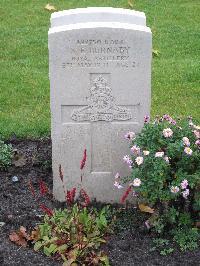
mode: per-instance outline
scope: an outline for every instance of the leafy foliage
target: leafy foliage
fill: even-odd
[[[41,180],[39,182],[39,198],[31,182],[29,182],[29,187],[32,194],[38,203],[39,207],[44,211],[45,215],[43,223],[40,224],[37,230],[37,238],[34,247],[36,251],[41,249],[48,256],[54,256],[58,259],[62,259],[64,261],[64,265],[110,265],[107,256],[99,250],[100,245],[105,242],[105,235],[109,232],[111,232],[108,222],[108,208],[104,207],[100,212],[95,209],[90,211],[86,208],[90,203],[90,198],[82,186],[82,180],[84,176],[84,172],[83,172],[87,159],[87,152],[85,148],[80,165],[81,174],[80,181],[81,187],[79,193],[79,197],[76,197],[77,189],[75,186],[70,190],[65,189],[64,176],[61,165],[59,167],[59,177],[61,181],[66,202],[67,208],[63,210],[52,210],[40,202],[40,197],[42,197],[49,194],[49,190],[45,183]]]
[[[149,117],[145,117],[145,124],[140,134],[136,137],[133,131],[128,133],[124,136],[130,141],[131,155],[124,156],[124,160],[131,169],[131,176],[123,179],[124,183],[129,182],[128,188],[137,200],[139,209],[143,212],[152,214],[145,223],[147,227],[152,229],[159,234],[164,234],[169,232],[174,236],[174,240],[179,244],[182,250],[196,246],[199,232],[197,228],[193,228],[198,222],[200,218],[199,212],[200,210],[200,126],[195,125],[191,117],[176,121],[168,115],[163,115],[162,117],[158,117],[150,124]],[[187,235],[188,229],[193,235],[192,245],[186,243],[188,240]],[[120,187],[119,175],[115,181],[115,186]],[[180,239],[181,233],[183,230],[183,235]]]
[[[31,233],[27,232],[27,229],[25,227],[21,226],[20,226],[19,230],[15,232],[15,231],[10,234],[9,237],[10,241],[14,242],[17,245],[24,247],[30,246],[33,243],[38,240],[39,234],[39,232],[38,227],[36,230],[32,230]]]
[[[54,214],[50,217],[46,215],[43,223],[39,225],[39,237],[34,247],[35,250],[43,249],[43,252],[48,256],[54,255],[63,259],[65,263],[64,265],[70,265],[73,263],[77,263],[73,265],[109,265],[107,256],[102,252],[98,250],[101,244],[106,242],[105,237],[110,230],[110,229],[106,215],[107,209],[105,206],[100,212],[94,209],[90,211],[86,208],[81,208],[75,204],[71,209],[55,210]]]
[[[153,240],[154,247],[150,249],[152,250],[150,251],[154,251],[158,249],[159,249],[160,253],[160,255],[167,256],[165,255],[171,254],[174,250],[173,248],[168,245],[170,244],[169,241],[170,240],[159,238]]]
[[[189,250],[193,250],[197,248],[198,248],[198,242],[200,238],[200,235],[197,228],[187,228],[181,229],[183,228],[179,228],[173,231],[174,237],[175,242],[179,245],[181,250],[184,251]]]
[[[0,140],[0,169],[4,169],[4,170],[9,166],[11,165],[12,153],[12,146],[9,144],[5,144],[4,141]]]

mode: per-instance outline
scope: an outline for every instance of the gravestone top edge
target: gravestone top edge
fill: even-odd
[[[48,35],[65,31],[77,30],[84,29],[106,28],[117,29],[122,29],[131,30],[140,31],[148,33],[151,33],[151,29],[149,27],[145,26],[138,25],[134,24],[125,23],[115,22],[87,22],[85,23],[79,23],[66,25],[50,28],[48,32]]]
[[[86,8],[81,8],[66,10],[61,11],[53,13],[50,20],[51,22],[51,27],[63,26],[64,25],[80,23],[91,22],[117,22],[135,24],[139,25],[146,26],[146,17],[144,13],[139,11],[132,10],[120,8],[104,7],[90,7]]]
[[[136,16],[136,15],[143,18],[146,18],[145,13],[143,12],[138,11],[134,10],[120,8],[106,7],[88,7],[86,8],[79,8],[66,10],[55,12],[51,14],[51,19],[57,18],[63,16],[75,14],[80,14],[97,12],[101,13],[108,13],[123,14],[129,15]]]

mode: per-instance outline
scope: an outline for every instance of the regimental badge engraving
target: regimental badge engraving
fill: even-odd
[[[108,83],[108,80],[104,77],[110,75],[108,74],[91,74],[91,80],[90,95],[88,99],[89,101],[89,105],[79,109],[73,111],[71,118],[76,121],[102,121],[125,120],[130,120],[132,117],[131,111],[128,109],[124,107],[118,106],[115,104],[115,100],[113,96],[112,95],[112,91],[111,87]]]

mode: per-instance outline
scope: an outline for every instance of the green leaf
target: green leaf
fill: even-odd
[[[109,266],[110,265],[108,257],[105,255],[101,257],[100,256],[100,261],[104,262],[104,264],[105,266]]]
[[[37,251],[43,246],[43,243],[41,241],[37,241],[34,245],[34,250]]]
[[[64,244],[60,246],[56,249],[60,252],[61,252],[67,249],[68,247],[68,245],[66,244]]]
[[[52,244],[48,247],[46,247],[45,245],[44,250],[45,255],[50,256],[52,255],[57,248],[58,247],[54,244]]]

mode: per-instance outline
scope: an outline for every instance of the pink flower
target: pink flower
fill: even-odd
[[[176,121],[172,119],[170,122],[171,124],[176,125]]]
[[[136,155],[139,155],[140,152],[140,148],[135,145],[131,148],[132,153]]]
[[[172,137],[173,133],[173,131],[169,128],[167,128],[163,130],[163,133],[164,137],[168,138]]]
[[[183,137],[183,139],[182,140],[184,145],[186,146],[190,146],[190,142],[188,138],[187,137]]]
[[[193,153],[192,149],[188,148],[190,147],[185,147],[184,152],[188,155],[192,155],[192,151]]]
[[[114,186],[118,188],[119,189],[123,188],[122,184],[121,186],[119,182],[115,181],[114,184]]]
[[[150,116],[149,115],[145,115],[144,118],[144,123],[149,123],[150,119]]]
[[[155,157],[163,157],[164,156],[164,152],[156,152],[155,155]]]
[[[116,172],[115,179],[119,179],[120,177],[119,173],[117,173]]]
[[[125,155],[123,158],[124,162],[128,164],[129,165],[131,165],[133,162],[128,155]]]
[[[172,118],[167,114],[164,114],[163,116],[163,120],[164,119],[168,121]]]
[[[143,154],[146,156],[148,156],[150,152],[145,150],[144,149]]]
[[[186,189],[188,185],[188,182],[185,178],[181,183],[181,187],[182,189]]]
[[[188,198],[190,192],[189,189],[186,189],[186,190],[182,192],[182,196],[186,199]]]
[[[195,143],[198,147],[199,149],[200,147],[200,139],[198,139]]]
[[[178,193],[179,191],[179,187],[177,186],[172,186],[170,190],[171,190],[172,193]]]
[[[193,132],[196,138],[199,139],[200,137],[200,130],[194,130]]]
[[[124,137],[126,138],[124,139],[131,140],[135,139],[135,133],[133,132],[130,132],[126,133]]]
[[[138,187],[141,185],[141,180],[139,178],[135,178],[133,181],[133,186]]]
[[[163,119],[174,125],[176,125],[176,121],[171,117],[167,114],[165,114],[164,116],[163,114]]]
[[[140,156],[136,158],[135,161],[137,164],[137,165],[141,165],[142,164],[144,160],[142,156],[141,158]]]

